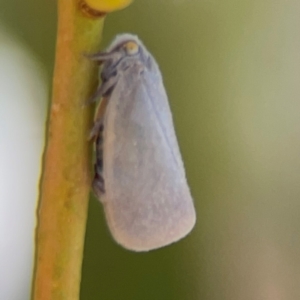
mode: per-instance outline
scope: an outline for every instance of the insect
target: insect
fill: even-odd
[[[96,153],[95,174],[92,186],[95,194],[103,204],[108,225],[115,240],[125,248],[136,251],[147,251],[165,246],[181,239],[191,231],[195,224],[196,216],[193,202],[186,179],[185,172],[174,129],[171,112],[158,65],[137,36],[129,34],[122,34],[117,36],[106,51],[90,55],[89,58],[101,64],[100,75],[101,83],[91,101],[102,97],[90,135],[95,141]]]

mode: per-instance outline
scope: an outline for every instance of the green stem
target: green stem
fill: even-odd
[[[38,224],[36,238],[36,256],[32,300],[74,300],[79,299],[79,294],[83,248],[90,186],[91,162],[91,143],[87,142],[88,133],[92,123],[92,107],[83,107],[84,102],[89,97],[92,90],[91,84],[95,78],[96,66],[85,58],[83,54],[99,51],[103,24],[103,18],[91,19],[81,13],[77,0],[58,0],[58,28],[52,102],[50,109],[48,132],[41,186],[41,192],[38,216]]]

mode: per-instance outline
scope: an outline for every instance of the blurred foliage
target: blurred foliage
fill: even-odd
[[[198,221],[194,230],[187,238],[169,247],[148,253],[138,254],[127,251],[116,245],[110,236],[106,226],[101,205],[91,197],[82,280],[82,299],[131,299],[190,299],[225,300],[256,299],[300,299],[299,275],[300,265],[300,240],[299,236],[300,218],[300,155],[300,114],[299,89],[300,61],[299,23],[300,3],[296,0],[271,1],[267,0],[244,1],[232,0],[227,1],[215,0],[194,1],[190,0],[136,0],[128,9],[108,15],[105,26],[103,46],[108,44],[114,35],[121,32],[132,32],[138,34],[160,65],[168,93],[189,182],[198,212]],[[51,71],[53,60],[55,25],[55,11],[54,2],[15,1],[5,2],[1,1],[0,18],[20,36]]]
[[[51,77],[53,68],[55,46],[56,30],[56,2],[51,0],[39,1],[30,0],[26,1],[17,0],[11,1],[0,0],[0,21],[6,26],[26,45],[31,48],[36,55],[45,65]]]

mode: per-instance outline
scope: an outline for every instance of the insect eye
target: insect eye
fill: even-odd
[[[139,49],[139,48],[138,44],[132,41],[130,41],[125,44],[124,43],[124,48],[126,52],[126,54],[130,55],[134,55],[134,54],[138,53]]]

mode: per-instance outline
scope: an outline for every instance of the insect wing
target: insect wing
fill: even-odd
[[[184,169],[173,126],[172,118],[166,94],[159,73],[146,71],[139,76],[122,76],[116,85],[110,98],[104,119],[104,146],[103,150],[104,166],[103,174],[105,183],[104,207],[109,227],[116,241],[126,248],[137,251],[146,251],[164,246],[182,238],[193,228],[195,221],[195,211],[189,189],[186,180]]]

